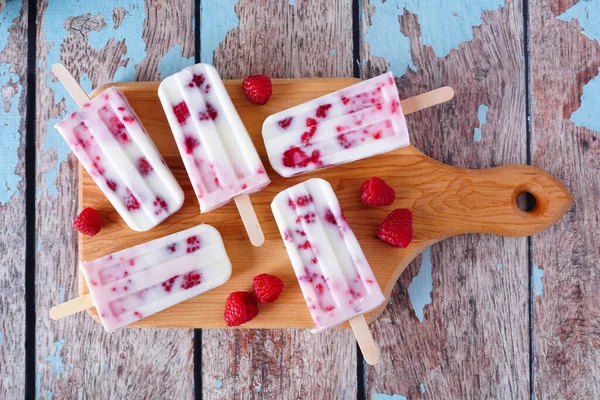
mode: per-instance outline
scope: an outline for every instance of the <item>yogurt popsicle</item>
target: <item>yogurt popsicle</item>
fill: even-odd
[[[275,171],[284,177],[288,177],[326,167],[351,162],[404,147],[410,143],[405,119],[392,73],[387,73],[269,116],[263,124],[262,133],[270,163]]]
[[[184,198],[182,190],[122,92],[118,88],[110,87],[91,100],[79,89],[83,95],[74,99],[82,106],[55,126],[86,170],[130,228],[137,231],[146,231],[154,227],[181,208]],[[73,79],[62,65],[57,72],[69,74],[67,79]]]
[[[385,298],[354,234],[344,217],[340,205],[330,184],[324,180],[315,178],[296,185],[278,194],[270,205],[309,310],[316,326],[311,332],[317,333],[342,323],[376,308],[384,302]]]
[[[246,129],[241,120],[215,68],[206,64],[197,64],[166,78],[160,85],[158,93],[188,174],[199,202],[202,213],[211,211],[229,202],[236,196],[257,192],[269,184],[270,180]]]
[[[231,277],[232,268],[220,234],[213,226],[203,224],[192,228],[123,250],[89,262],[81,262],[80,267],[90,291],[91,298],[105,329],[109,332],[151,315],[223,284]]]

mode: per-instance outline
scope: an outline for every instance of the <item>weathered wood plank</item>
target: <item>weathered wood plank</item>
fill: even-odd
[[[235,1],[211,1],[203,0],[201,12],[201,61],[212,62],[214,49],[214,64],[224,78],[242,78],[249,74],[264,73],[272,77],[352,76],[352,42],[351,1],[286,2],[271,0],[263,2],[241,1],[234,6]],[[314,335],[304,330],[243,330],[235,331],[203,330],[202,357],[203,394],[208,398],[310,398],[316,396],[323,398],[352,398],[356,396],[356,346],[351,332],[345,331]],[[232,26],[215,39],[215,32],[207,33],[211,21],[213,26]],[[325,380],[319,378],[324,372],[329,377]]]
[[[421,398],[527,398],[529,393],[528,364],[528,260],[526,239],[510,239],[485,235],[451,238],[434,246],[411,265],[401,278],[383,315],[373,324],[376,340],[381,346],[382,359],[377,366],[367,368],[367,397],[385,394]],[[371,77],[389,69],[395,72],[402,98],[445,85],[451,86],[457,91],[453,102],[408,117],[412,143],[431,157],[448,164],[462,167],[479,168],[526,161],[525,98],[521,1],[479,1],[477,6],[467,7],[462,2],[444,2],[428,8],[427,2],[415,1],[374,1],[363,3],[362,69],[364,77]]]
[[[551,230],[533,237],[534,331],[534,394],[537,399],[591,399],[600,397],[600,297],[598,289],[600,285],[600,221],[600,154],[598,100],[600,96],[600,9],[598,1],[547,1],[530,2],[532,117],[532,161],[535,166],[546,169],[563,181],[573,194],[574,202],[570,212]]]
[[[27,8],[21,1],[16,0],[10,2],[0,15],[0,89],[2,102],[0,106],[0,262],[0,341],[0,398],[23,398],[25,389],[25,247],[26,243],[25,204],[25,121],[26,117],[27,61],[24,51],[27,41]]]
[[[38,71],[38,193],[37,238],[39,246],[37,261],[36,299],[38,320],[36,330],[37,392],[42,399],[56,396],[62,398],[91,398],[109,394],[115,398],[193,398],[193,339],[191,330],[122,330],[109,335],[84,313],[58,322],[49,320],[48,311],[53,304],[77,296],[76,264],[77,260],[77,237],[71,223],[77,213],[77,161],[52,125],[76,106],[51,75],[50,66],[60,60],[79,78],[86,90],[114,80],[155,80],[180,68],[193,53],[193,1],[121,0],[117,2],[75,2],[66,7],[63,2],[42,0],[39,4]]]

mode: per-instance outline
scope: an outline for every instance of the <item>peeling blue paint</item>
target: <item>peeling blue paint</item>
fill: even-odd
[[[217,389],[221,389],[223,385],[223,383],[222,379],[216,379],[215,382],[215,386]]]
[[[394,394],[390,395],[381,393],[375,393],[372,398],[374,400],[408,400],[407,397],[403,396],[404,395]]]
[[[336,49],[332,49],[331,51],[331,55],[335,56],[336,54]]]
[[[59,287],[59,303],[63,303],[65,300],[65,291],[64,287]]]
[[[581,97],[581,106],[572,114],[570,119],[575,125],[584,127],[593,131],[600,132],[600,114],[597,112],[600,108],[600,68],[596,77],[595,77],[583,87],[583,93]]]
[[[407,72],[409,68],[416,72],[417,69],[413,62],[411,51],[410,39],[401,32],[398,20],[399,15],[403,14],[403,9],[405,6],[405,1],[393,0],[389,0],[381,4],[374,2],[376,8],[372,18],[372,25],[367,29],[366,38],[372,54],[386,59],[389,64],[388,70],[392,72],[397,76],[400,76]]]
[[[262,386],[259,382],[258,384],[256,384],[254,388],[255,392],[260,393],[262,390]]]
[[[478,109],[478,113],[477,111],[478,116],[479,126],[475,128],[474,133],[474,141],[476,142],[480,142],[482,138],[482,130],[483,126],[487,123],[487,113],[489,109],[488,105],[482,104],[481,104]]]
[[[577,20],[582,28],[582,33],[593,40],[600,41],[600,23],[597,22],[600,20],[600,0],[583,0],[578,2],[568,9],[562,14],[557,17],[560,20],[569,22],[567,21]]]
[[[0,345],[4,344],[3,343],[3,334],[1,330],[0,332]]]
[[[54,396],[54,395],[51,391],[47,390],[46,393],[46,400],[52,400]]]
[[[410,300],[416,315],[420,322],[423,322],[424,316],[424,307],[432,302],[431,293],[433,289],[432,274],[432,267],[430,255],[431,251],[431,248],[427,248],[422,255],[422,261],[420,269],[418,273],[409,285],[408,290]]]
[[[203,0],[200,4],[201,9],[200,16],[200,29],[201,45],[200,58],[201,62],[209,63],[213,63],[214,52],[225,37],[225,35],[239,24],[239,19],[234,10],[237,0]]]
[[[483,12],[497,10],[504,4],[504,0],[480,0],[476,2],[456,0],[441,1],[434,0],[381,0],[374,3],[375,11],[372,18],[372,25],[367,29],[366,39],[373,55],[385,58],[389,64],[389,70],[398,76],[403,75],[408,69],[417,70],[413,63],[409,38],[402,34],[399,22],[399,16],[403,15],[405,10],[417,16],[421,31],[420,40],[423,45],[432,47],[437,57],[446,57],[452,49],[457,49],[461,43],[473,40],[473,27],[481,25]]]
[[[39,399],[40,390],[41,386],[41,377],[42,379],[41,373],[38,372],[36,375],[36,393],[35,398],[38,399]]]
[[[161,80],[169,76],[178,72],[188,66],[194,64],[194,57],[185,58],[182,54],[182,48],[181,44],[177,44],[170,49],[161,59],[158,66],[159,74]]]
[[[109,368],[109,363],[104,363],[103,368],[104,370],[108,370]]]
[[[571,115],[570,119],[576,126],[580,126],[600,133],[600,115],[597,113],[600,106],[600,68],[598,74],[589,82],[583,88],[583,93],[581,97],[581,106]],[[600,0],[584,0],[578,2],[556,18],[565,21],[578,21],[582,29],[582,33],[591,39],[600,42],[600,10]]]
[[[52,366],[55,373],[63,373],[65,370],[63,361],[61,356],[61,352],[64,347],[64,339],[54,343],[55,347],[55,354],[47,356],[46,359]]]
[[[544,270],[539,268],[538,264],[534,264],[533,267],[533,273],[531,278],[535,296],[539,296],[543,294],[543,285],[542,278],[544,274]]]
[[[41,249],[41,240],[36,240],[36,252],[39,252]]]
[[[99,31],[91,31],[88,35],[89,45],[96,49],[103,49],[109,41],[125,41],[127,52],[117,62],[121,64],[115,72],[114,81],[133,81],[135,77],[135,66],[141,62],[146,56],[145,45],[142,39],[143,25],[145,17],[143,0],[125,0],[119,2],[119,7],[125,8],[125,15],[119,27],[115,29],[112,20],[114,5],[110,2],[97,1],[93,2],[73,2],[69,5],[70,9],[70,15],[82,15],[88,13],[94,16],[101,15],[106,23]],[[51,157],[57,161],[47,170],[43,172],[43,181],[47,193],[54,197],[58,197],[58,190],[56,182],[61,163],[65,161],[71,150],[52,126],[61,120],[67,112],[75,110],[77,107],[66,91],[58,81],[54,80],[50,69],[53,64],[61,61],[60,48],[68,33],[65,27],[64,12],[64,4],[57,2],[49,2],[42,23],[42,39],[50,44],[45,66],[44,78],[47,85],[54,95],[54,101],[57,105],[64,99],[65,109],[61,116],[49,119],[46,124],[46,133],[42,147],[42,153],[54,152]],[[80,80],[80,84],[88,94],[92,86],[88,75],[83,75]]]
[[[289,0],[288,3],[289,1],[289,5],[294,6],[295,4],[295,0]]]
[[[2,140],[0,150],[0,185],[0,206],[8,203],[17,190],[22,177],[16,174],[16,169],[19,161],[18,152],[21,137],[20,132],[21,116],[19,112],[19,104],[20,98],[23,93],[19,77],[13,70],[12,64],[6,63],[0,63],[0,92],[3,100],[0,104],[0,130],[2,134]],[[22,1],[12,1],[6,4],[6,8],[0,15],[0,52],[4,50],[8,43],[9,29],[14,21],[19,17],[22,5]]]
[[[419,386],[420,393],[423,394],[426,392],[426,388],[425,384],[421,383]]]
[[[503,264],[499,263],[498,263],[496,267],[498,270],[499,270],[503,268]]]

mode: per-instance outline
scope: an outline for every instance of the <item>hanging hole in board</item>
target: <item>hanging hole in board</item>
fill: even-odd
[[[537,202],[535,196],[531,193],[527,191],[522,191],[517,197],[517,205],[520,210],[526,212],[531,212],[535,209]]]

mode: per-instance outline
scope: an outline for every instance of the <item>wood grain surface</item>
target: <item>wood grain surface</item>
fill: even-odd
[[[356,343],[350,330],[323,335],[312,335],[308,330],[268,330],[258,334],[251,330],[203,330],[202,351],[202,395],[209,399],[232,398],[279,398],[261,393],[281,394],[280,398],[355,398],[358,389]],[[272,0],[258,2],[242,0],[234,6],[240,24],[225,36],[223,42],[216,48],[213,58],[205,57],[200,61],[213,63],[224,79],[238,79],[250,74],[263,73],[275,78],[324,77],[351,77],[353,68],[352,47],[352,0],[331,1],[321,0],[289,2]],[[223,13],[222,8],[210,12],[202,7],[201,17],[203,21],[219,20],[219,13]],[[238,373],[238,365],[251,365],[252,374]],[[221,350],[224,343],[239,350],[233,353]],[[265,343],[278,343],[272,352],[265,348]],[[200,46],[205,49],[207,41],[201,31]],[[329,378],[325,381],[317,379],[325,373]]]
[[[192,54],[194,6],[190,1],[153,1],[121,0],[114,2],[92,2],[72,3],[68,8],[61,1],[39,1],[39,14],[37,107],[38,145],[38,199],[37,240],[39,244],[36,279],[37,393],[40,398],[96,398],[108,396],[112,398],[194,398],[193,338],[191,330],[124,330],[108,335],[84,314],[58,322],[49,320],[48,309],[55,303],[75,296],[77,292],[77,235],[70,223],[78,213],[77,198],[78,194],[77,159],[70,152],[52,125],[76,107],[50,73],[50,67],[55,62],[62,61],[87,89],[115,80],[154,80],[179,69],[184,58]],[[175,43],[181,45],[176,54],[170,54]]]
[[[27,24],[27,7],[22,5],[21,1],[12,1],[0,16],[0,86],[1,99],[0,108],[0,166],[3,170],[0,174],[0,280],[0,398],[23,398],[25,390],[25,253],[26,231],[25,196],[25,132],[27,84],[27,58],[23,56],[23,50],[26,46]]]
[[[91,261],[121,250],[187,229],[201,223],[208,223],[220,231],[233,267],[232,276],[227,283],[176,306],[134,323],[131,327],[226,327],[222,314],[226,298],[231,292],[248,290],[253,277],[267,271],[283,279],[287,289],[275,305],[264,308],[260,315],[241,328],[313,328],[314,324],[292,270],[270,208],[274,195],[313,176],[330,181],[339,199],[346,218],[355,233],[385,295],[389,296],[400,274],[413,258],[433,243],[454,235],[468,233],[492,233],[511,236],[526,236],[546,229],[560,218],[570,206],[572,198],[560,183],[545,172],[530,166],[514,165],[482,170],[470,170],[451,167],[430,159],[412,145],[389,153],[291,178],[284,178],[275,173],[268,163],[261,134],[263,122],[268,116],[355,83],[356,79],[328,78],[324,79],[273,79],[273,94],[268,104],[260,107],[251,104],[243,94],[241,80],[224,81],[227,90],[271,178],[271,183],[267,188],[250,196],[265,237],[265,244],[259,247],[252,246],[232,203],[208,213],[200,214],[197,201],[165,116],[155,111],[160,107],[156,94],[159,82],[113,84],[121,89],[184,190],[186,199],[181,209],[164,223],[146,233],[130,230],[83,167],[80,183],[80,209],[91,207],[101,212],[104,221],[102,231],[94,236],[80,235],[80,261]],[[415,237],[407,249],[394,249],[376,238],[377,227],[393,208],[408,208],[413,212]],[[360,200],[360,188],[364,181],[376,174],[397,190],[396,203],[386,208],[367,207]],[[532,193],[537,200],[536,207],[529,212],[520,211],[515,200],[523,190]],[[383,311],[383,306],[366,317],[371,322]],[[80,273],[81,295],[89,291]],[[91,98],[101,94],[110,84],[93,91]],[[401,104],[410,110],[411,99],[404,99]],[[419,117],[418,112],[407,116],[408,120]],[[98,320],[97,310],[91,308],[90,313]]]
[[[574,204],[567,216],[551,229],[532,238],[533,256],[534,314],[533,337],[535,386],[534,393],[536,399],[591,399],[600,397],[600,276],[599,272],[600,260],[600,145],[597,132],[580,125],[575,113],[586,107],[582,93],[586,92],[587,101],[599,98],[600,92],[593,89],[592,79],[598,80],[600,61],[600,37],[596,34],[600,21],[599,9],[592,2],[558,1],[541,1],[530,3],[531,41],[531,86],[532,138],[531,145],[533,165],[548,169],[558,176],[569,187],[575,198]],[[588,125],[598,115],[596,107],[589,117]],[[579,19],[570,19],[559,15],[579,15]],[[585,27],[588,36],[581,32]]]
[[[386,312],[373,325],[375,339],[381,346],[382,361],[376,366],[368,368],[367,397],[383,394],[432,399],[495,398],[527,398],[529,391],[529,373],[528,256],[526,239],[511,239],[485,235],[471,235],[452,238],[432,247],[425,260],[418,260],[411,265],[396,286]],[[363,2],[362,69],[364,77],[371,77],[396,66],[389,61],[411,62],[398,57],[408,55],[390,50],[386,59],[378,56],[383,46],[369,36],[381,31],[389,38],[395,34],[409,36],[413,69],[397,72],[404,75],[397,81],[402,98],[414,95],[425,87],[452,86],[457,94],[452,102],[420,113],[408,122],[414,145],[434,159],[458,167],[481,168],[526,161],[525,103],[523,29],[521,2],[509,0],[497,10],[482,12],[480,2],[471,9],[483,19],[482,27],[466,27],[474,38],[453,48],[445,58],[435,53],[437,43],[444,43],[463,34],[446,24],[444,11],[422,10],[418,16],[407,9],[397,11],[394,24],[382,26],[382,13],[393,13],[380,1]],[[481,141],[474,141],[474,131],[478,126],[478,108],[482,105],[489,107]],[[424,44],[424,33],[435,29],[434,46]],[[436,16],[435,25],[424,19],[428,12]]]

